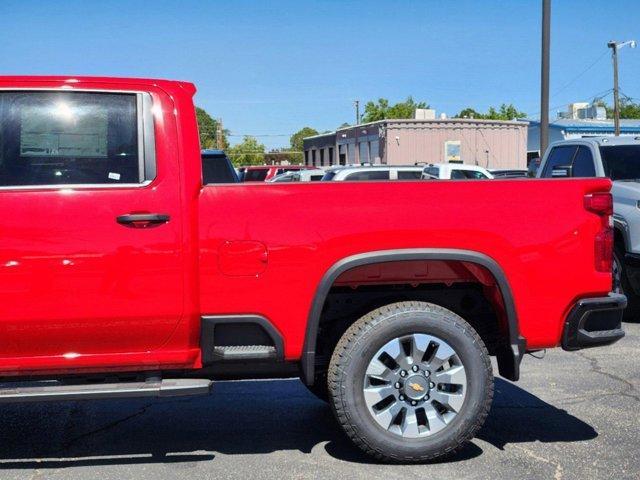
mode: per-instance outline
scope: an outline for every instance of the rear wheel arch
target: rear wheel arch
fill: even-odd
[[[459,261],[476,264],[488,270],[493,276],[500,290],[506,315],[509,338],[509,350],[498,355],[498,361],[501,375],[511,380],[519,380],[519,365],[525,350],[525,340],[520,335],[516,309],[512,293],[505,273],[495,260],[483,253],[471,250],[453,249],[419,248],[417,249],[402,249],[375,251],[358,254],[341,259],[326,271],[317,288],[310,310],[307,321],[305,339],[301,359],[302,379],[308,385],[312,385],[315,377],[315,358],[318,331],[323,307],[333,284],[342,273],[360,266],[399,261],[426,260],[444,260]]]

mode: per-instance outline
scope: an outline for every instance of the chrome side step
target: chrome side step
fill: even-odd
[[[238,361],[267,360],[275,360],[277,357],[277,352],[275,346],[265,345],[234,345],[230,346],[214,346],[212,360],[230,361],[236,360]]]
[[[196,395],[205,395],[210,393],[213,381],[206,379],[163,379],[153,378],[146,381],[132,382],[86,384],[72,384],[53,381],[39,381],[22,383],[17,387],[7,383],[0,385],[0,403],[51,401],[79,400],[90,399],[111,399],[137,397],[166,397]]]

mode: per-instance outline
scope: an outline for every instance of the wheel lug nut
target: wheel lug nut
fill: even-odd
[[[418,370],[418,366],[416,365],[415,364],[412,368],[413,372],[417,372]]]
[[[416,406],[417,404],[417,402],[416,401],[412,401],[411,404],[412,406]]]
[[[400,373],[401,377],[405,377],[407,374],[407,372],[403,370]]]
[[[401,385],[399,382],[396,382],[394,386],[396,389],[400,389]]]
[[[400,395],[399,398],[401,401],[404,401],[405,399],[404,395]]]
[[[429,400],[430,396],[428,394],[427,395],[426,394],[424,398],[425,402],[427,400]]]
[[[427,369],[424,373],[424,375],[428,377],[430,376],[430,373]]]
[[[429,383],[429,388],[433,389],[435,386],[436,385],[432,382]]]

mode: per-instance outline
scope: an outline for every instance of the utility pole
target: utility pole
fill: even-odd
[[[619,137],[620,133],[620,122],[619,99],[618,69],[618,53],[617,55],[618,46],[615,41],[611,41],[606,45],[612,49],[612,53],[613,69],[614,70],[613,77],[614,85],[613,89],[614,99],[614,135]]]
[[[614,85],[613,89],[614,97],[614,130],[615,136],[620,136],[620,115],[619,94],[618,71],[618,50],[623,47],[628,45],[634,49],[637,43],[633,40],[625,42],[619,43],[615,41],[608,41],[607,46],[612,49],[613,73],[613,77]]]
[[[541,112],[540,123],[540,156],[543,157],[549,142],[549,81],[550,59],[550,20],[551,0],[542,0],[542,29],[541,74],[541,103],[540,108]]]
[[[359,107],[359,100],[354,100],[354,104],[356,111],[356,118],[355,129],[354,158],[355,164],[360,164],[361,159],[360,158],[359,144],[358,131],[358,126],[360,122]]]
[[[221,118],[220,117],[217,121],[216,134],[216,148],[222,150],[223,148],[223,122]]]

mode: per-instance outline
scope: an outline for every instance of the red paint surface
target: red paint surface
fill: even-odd
[[[584,210],[584,194],[610,190],[610,181],[603,179],[456,181],[422,182],[345,182],[201,186],[200,158],[191,84],[140,79],[0,77],[0,88],[58,88],[149,91],[154,99],[158,176],[148,187],[127,189],[62,189],[0,190],[0,373],[15,374],[120,369],[199,368],[199,319],[201,314],[261,314],[271,321],[284,337],[286,359],[296,360],[301,353],[310,306],[320,279],[334,263],[348,256],[364,252],[408,248],[451,248],[477,251],[493,258],[505,272],[513,293],[521,331],[530,349],[557,346],[564,317],[577,298],[607,294],[611,285],[611,275],[594,270],[594,238],[602,226],[600,217]],[[170,213],[171,221],[154,229],[132,229],[116,224],[115,216],[133,212]],[[237,276],[221,270],[228,258],[219,258],[222,253],[242,256]],[[487,285],[491,283],[479,270],[471,274]],[[239,249],[223,250],[232,241]],[[416,267],[416,277],[428,274]]]

